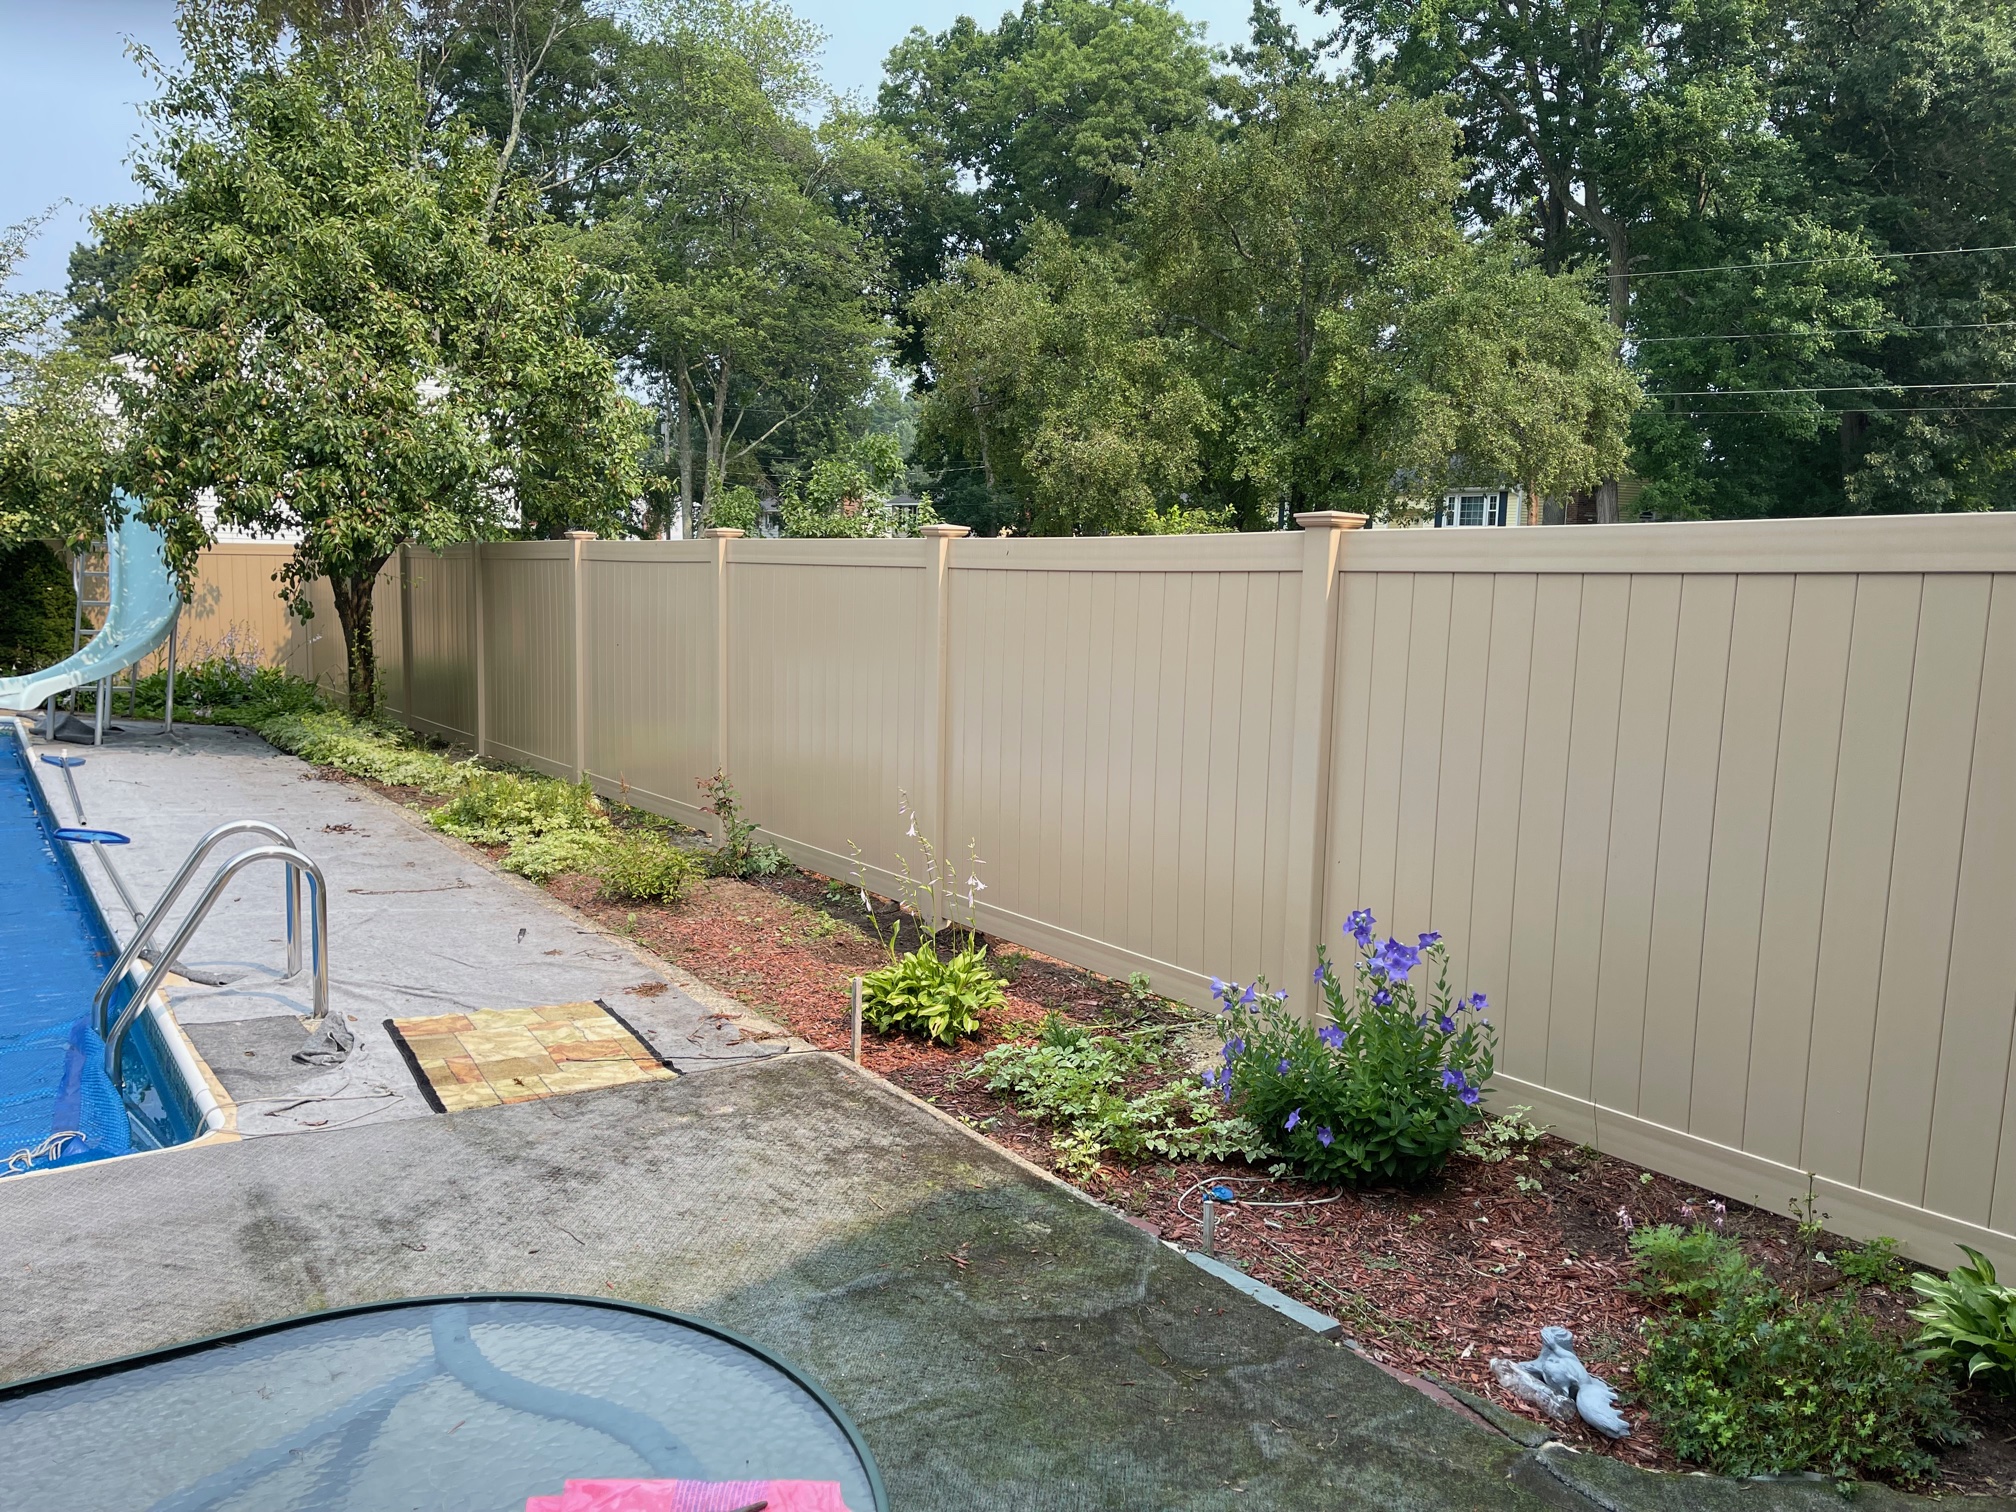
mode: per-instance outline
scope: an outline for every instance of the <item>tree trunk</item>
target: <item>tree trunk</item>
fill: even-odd
[[[693,444],[691,418],[694,401],[690,375],[682,349],[677,355],[677,393],[678,401],[677,442],[679,457],[680,495],[680,513],[683,539],[693,539],[695,535]]]
[[[1609,256],[1609,313],[1611,324],[1621,333],[1626,328],[1629,312],[1629,287],[1628,276],[1630,256],[1628,227],[1613,221],[1607,233]],[[1605,479],[1596,492],[1596,523],[1618,523],[1620,519],[1619,497],[1620,483],[1616,478]]]
[[[345,648],[350,710],[354,716],[367,717],[377,712],[378,698],[373,620],[373,597],[378,573],[388,558],[380,558],[361,574],[328,574]]]

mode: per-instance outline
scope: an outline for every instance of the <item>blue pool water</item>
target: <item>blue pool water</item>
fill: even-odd
[[[67,843],[53,839],[56,822],[28,765],[29,753],[12,728],[0,724],[0,1175],[99,1159],[188,1140],[198,1126],[193,1107],[167,1060],[149,1015],[136,1022],[126,1063],[130,1108],[112,1087],[104,1065],[104,1046],[90,1024],[91,999],[118,951]],[[111,1005],[116,1017],[131,987],[124,982]]]

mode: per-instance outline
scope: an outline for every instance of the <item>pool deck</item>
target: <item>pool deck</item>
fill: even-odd
[[[0,1181],[0,1273],[8,1278],[0,1379],[14,1379],[333,1305],[468,1290],[528,1290],[616,1297],[690,1313],[745,1333],[818,1377],[865,1432],[900,1510],[1061,1509],[1813,1508],[1841,1505],[1832,1486],[1645,1475],[1604,1459],[1522,1447],[1239,1294],[1134,1227],[940,1114],[839,1059],[780,1040],[744,1041],[708,995],[370,795],[322,780],[249,738],[204,731],[176,751],[145,742],[91,757],[93,821],[135,829],[134,879],[145,851],[169,852],[165,873],[209,821],[243,812],[287,825],[330,870],[336,1007],[358,1019],[361,1051],[350,1066],[297,1078],[327,1122],[267,1120],[292,1135],[176,1150]],[[675,1079],[435,1115],[387,1040],[361,1034],[384,1018],[610,995],[638,1010],[631,1020],[687,1073]],[[259,1027],[292,1026],[299,1005],[254,979],[179,1003],[214,1058]],[[213,966],[273,959],[272,900],[261,884],[212,952]],[[1919,1504],[1872,1487],[1855,1504],[1885,1509]],[[619,996],[642,980],[673,981],[664,994]],[[377,1086],[362,1114],[338,1102]]]

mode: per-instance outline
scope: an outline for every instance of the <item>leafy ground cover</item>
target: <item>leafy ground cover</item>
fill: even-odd
[[[1571,1326],[1584,1360],[1621,1390],[1634,1434],[1614,1446],[1575,1425],[1556,1429],[1578,1447],[1657,1469],[1686,1468],[1676,1448],[1703,1449],[1649,1421],[1647,1400],[1702,1400],[1716,1384],[1660,1382],[1656,1342],[1675,1317],[1672,1296],[1642,1284],[1646,1269],[1632,1242],[1660,1224],[1708,1232],[1732,1244],[1761,1287],[1804,1316],[1848,1311],[1858,1340],[1912,1335],[1910,1273],[1877,1248],[1856,1248],[1790,1216],[1763,1212],[1503,1119],[1473,1125],[1439,1177],[1420,1187],[1325,1188],[1283,1176],[1211,1098],[1181,1095],[1220,1051],[1220,1035],[1206,1017],[1156,997],[1147,983],[1108,980],[999,940],[987,940],[988,960],[1004,979],[1004,997],[980,1010],[976,1032],[949,1045],[919,1036],[865,1036],[863,1064],[1026,1159],[1055,1171],[1172,1242],[1196,1244],[1201,1189],[1229,1184],[1240,1198],[1218,1218],[1218,1254],[1340,1319],[1356,1344],[1394,1368],[1439,1377],[1520,1413],[1489,1373],[1491,1357],[1531,1358],[1541,1326]],[[916,928],[879,899],[871,917],[853,887],[788,868],[741,877],[684,866],[673,904],[614,896],[595,865],[574,866],[559,831],[533,837],[552,866],[521,867],[604,927],[630,937],[820,1047],[846,1051],[852,978],[888,965],[892,925],[898,950],[917,948]],[[2016,1410],[2010,1398],[1978,1386],[1958,1399],[1970,1441],[1943,1453],[1920,1489],[2016,1492]],[[433,813],[455,795],[425,761],[409,768],[314,722],[275,729],[312,759],[336,760],[385,793]],[[603,805],[608,840],[703,853],[705,839],[638,810]],[[448,767],[451,753],[418,752]],[[508,844],[483,847],[504,862]]]

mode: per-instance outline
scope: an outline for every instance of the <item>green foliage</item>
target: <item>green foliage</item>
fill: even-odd
[[[455,793],[478,771],[470,762],[450,759],[401,728],[359,721],[337,711],[282,713],[259,721],[255,728],[269,743],[306,761],[389,786],[409,787],[431,795]]]
[[[502,870],[516,873],[542,884],[559,875],[597,873],[611,856],[612,842],[608,834],[598,830],[560,829],[514,839],[501,863]]]
[[[110,295],[123,362],[114,381],[127,438],[121,467],[147,518],[167,527],[175,563],[184,569],[206,531],[192,501],[212,489],[222,523],[303,533],[282,583],[305,613],[310,582],[329,577],[346,646],[353,706],[368,713],[376,701],[371,592],[384,561],[407,542],[429,547],[505,534],[515,519],[531,532],[622,520],[634,489],[639,413],[617,387],[613,362],[577,331],[570,312],[583,273],[520,182],[498,183],[495,154],[462,123],[430,121],[425,89],[387,20],[334,36],[266,28],[239,0],[189,0],[178,14],[185,61],[151,109],[157,133],[136,159],[140,204],[101,212],[94,222],[108,254],[131,269]]]
[[[600,335],[653,389],[672,430],[668,471],[683,499],[712,514],[719,492],[791,457],[819,457],[876,382],[881,346],[882,257],[869,223],[887,185],[911,172],[852,106],[826,95],[815,67],[821,36],[786,8],[751,0],[663,0],[638,8],[623,81],[624,145],[611,158],[602,205],[579,245],[602,272]]]
[[[447,804],[433,811],[429,822],[445,833],[479,844],[500,845],[559,831],[602,832],[608,822],[601,803],[587,783],[571,784],[524,773],[478,771],[468,776]]]
[[[741,878],[773,875],[789,866],[789,859],[779,847],[754,840],[761,827],[743,817],[739,798],[726,770],[718,770],[713,776],[696,780],[696,785],[707,799],[702,811],[714,815],[722,829],[720,839],[709,853],[706,866],[714,875]]]
[[[983,1014],[1005,1003],[1005,987],[987,966],[984,948],[974,945],[942,959],[932,943],[926,943],[862,978],[863,1019],[879,1033],[915,1033],[948,1045],[978,1030]]]
[[[1928,1446],[1959,1443],[1965,1434],[1946,1387],[1924,1361],[1857,1307],[1854,1296],[1818,1300],[1793,1297],[1768,1281],[1731,1239],[1707,1229],[1639,1228],[1630,1241],[1642,1267],[1638,1285],[1661,1303],[1666,1315],[1646,1325],[1647,1356],[1637,1372],[1645,1403],[1674,1452],[1726,1475],[1756,1475],[1814,1470],[1838,1476],[1881,1474],[1911,1480],[1928,1474],[1935,1464]]]
[[[71,654],[76,600],[69,573],[57,556],[40,542],[31,540],[15,546],[0,545],[0,676],[18,676],[49,666]]]
[[[58,327],[63,301],[42,292],[14,292],[8,286],[43,218],[0,229],[0,551],[13,551],[46,539],[78,546],[101,534],[114,483],[115,434],[108,411],[110,369],[101,351],[65,338]]]
[[[1968,1381],[1984,1376],[1985,1383],[2005,1392],[2016,1388],[2016,1290],[1999,1283],[1993,1263],[1977,1251],[1962,1244],[1970,1264],[1954,1268],[1944,1280],[1923,1271],[1913,1276],[1911,1286],[1924,1302],[1909,1315],[1922,1326],[1918,1341],[1928,1359],[1963,1373]]]
[[[704,528],[740,529],[747,535],[755,535],[761,517],[761,502],[755,490],[747,485],[736,485],[720,489],[707,509],[703,521]]]
[[[890,53],[878,104],[879,121],[913,156],[918,168],[899,185],[888,237],[899,311],[913,294],[945,275],[948,256],[971,250],[1007,268],[1020,263],[1028,228],[1048,219],[1076,239],[1097,239],[1112,233],[1134,181],[1160,140],[1205,124],[1214,92],[1210,57],[1199,29],[1161,0],[1027,0],[990,30],[965,17],[934,37],[916,28]],[[903,356],[913,363],[923,354],[912,332],[905,332]]]
[[[1483,1163],[1493,1164],[1530,1159],[1527,1152],[1544,1137],[1546,1129],[1529,1121],[1530,1107],[1513,1107],[1501,1115],[1486,1117],[1465,1130],[1460,1146],[1464,1154]]]
[[[891,491],[904,475],[905,465],[900,442],[893,434],[873,433],[860,438],[838,453],[815,463],[802,484],[792,479],[779,494],[785,534],[792,537],[851,538],[914,536],[922,526],[936,521],[928,500],[901,513],[891,506]]]
[[[1898,1240],[1887,1237],[1879,1237],[1860,1244],[1836,1250],[1830,1257],[1831,1261],[1849,1281],[1863,1287],[1899,1285],[1905,1280],[1904,1268],[1896,1253]]]
[[[624,832],[609,840],[599,865],[603,896],[615,900],[670,904],[682,900],[708,869],[702,859],[651,832]]]
[[[256,729],[283,716],[321,712],[327,707],[316,684],[260,660],[256,646],[239,644],[236,634],[227,632],[210,654],[177,667],[174,686],[176,719],[199,723],[231,723]],[[137,709],[143,716],[160,717],[165,711],[168,679],[166,666],[137,680]]]
[[[1027,534],[1100,534],[1148,531],[1159,513],[1182,507],[1185,492],[1200,476],[1199,450],[1212,420],[1202,392],[1183,364],[1181,346],[1160,333],[1155,309],[1129,277],[1127,259],[1099,246],[1074,242],[1047,220],[1030,228],[1025,255],[1015,272],[978,259],[963,262],[948,280],[914,301],[936,380],[920,421],[920,447],[980,464],[988,485],[1024,502],[1013,526]]]
[[[987,1052],[969,1075],[986,1077],[989,1089],[1010,1095],[1021,1113],[1050,1123],[1061,1169],[1087,1176],[1109,1155],[1128,1162],[1152,1156],[1173,1160],[1266,1160],[1272,1152],[1255,1127],[1243,1118],[1227,1115],[1216,1098],[1189,1076],[1166,1077],[1170,1057],[1165,1030],[1145,1029],[1118,1036],[1097,1034],[1050,1013],[1035,1044],[1008,1044]],[[1145,1077],[1154,1083],[1144,1090],[1129,1091]]]
[[[1495,1033],[1484,1018],[1482,994],[1457,1001],[1448,986],[1447,953],[1438,935],[1424,934],[1416,947],[1390,939],[1375,946],[1370,912],[1358,909],[1347,926],[1362,953],[1348,988],[1319,949],[1319,977],[1329,1022],[1318,1028],[1284,1008],[1286,994],[1216,982],[1225,1066],[1204,1076],[1309,1178],[1322,1181],[1419,1183],[1439,1171],[1483,1114],[1478,1102],[1494,1068]],[[1437,977],[1432,991],[1418,995],[1410,975],[1425,959]]]

